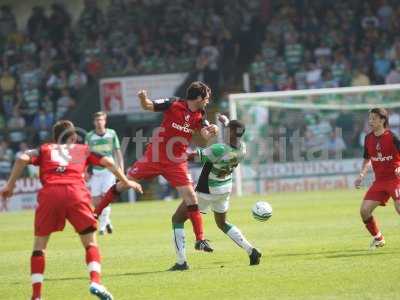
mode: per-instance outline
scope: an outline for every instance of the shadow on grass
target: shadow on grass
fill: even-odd
[[[107,273],[103,274],[102,275],[103,278],[112,277],[133,276],[136,276],[154,274],[166,272],[171,272],[167,270],[159,270],[161,271],[156,271],[136,272],[132,272],[117,274],[110,274],[108,275]],[[67,281],[82,280],[88,280],[88,277],[65,277],[53,278],[49,277],[51,278],[45,278],[45,282]],[[20,281],[18,282],[13,282],[12,284],[16,285],[20,284],[24,284],[26,283]]]
[[[275,257],[282,257],[301,256],[305,256],[324,255],[328,254],[347,253],[355,253],[364,252],[367,250],[363,249],[353,249],[349,250],[339,250],[331,251],[333,250],[314,252],[303,252],[287,253],[273,254],[270,256]]]
[[[104,278],[112,277],[135,276],[142,276],[162,273],[177,274],[186,273],[183,271],[171,271],[167,269],[163,269],[165,270],[152,271],[134,272],[129,272],[117,274],[108,274],[106,273],[101,276]],[[78,276],[80,277],[73,277],[45,278],[44,282],[70,281],[79,280],[88,280],[88,277],[84,277]],[[199,270],[206,270],[217,269],[227,267],[225,266],[216,266],[208,267],[204,266],[206,267],[198,267],[191,269],[190,269],[185,272],[191,272]],[[15,282],[11,282],[12,285],[21,285],[21,284],[25,285],[26,283],[21,281],[17,281]],[[225,263],[223,262],[217,262],[215,264]]]
[[[273,254],[270,256],[275,257],[290,257],[301,256],[308,257],[313,256],[314,259],[323,258],[330,258],[353,257],[361,256],[378,255],[384,255],[397,254],[399,251],[384,251],[377,249],[378,250],[355,249],[345,250],[326,251],[299,253],[291,253]]]
[[[45,276],[44,282],[61,281],[65,281],[82,280],[88,280],[88,277],[69,277],[51,278],[46,278]],[[18,281],[10,283],[14,285],[18,285],[22,284],[25,285],[26,283],[22,281]]]
[[[44,281],[47,282],[58,281],[62,281],[79,280],[88,280],[88,277],[67,277],[53,278],[49,277],[51,278],[45,278]]]
[[[365,256],[369,256],[374,255],[372,256],[381,255],[386,255],[397,254],[398,252],[391,251],[389,252],[378,252],[379,250],[377,251],[365,251],[362,253],[353,253],[355,254],[348,253],[350,254],[345,253],[334,255],[328,255],[324,257],[329,258],[341,258],[350,257]]]
[[[117,274],[104,275],[103,277],[113,277],[132,276],[140,276],[156,274],[164,273],[175,274],[179,274],[196,271],[201,270],[208,270],[224,268],[227,266],[225,265],[220,265],[225,263],[229,265],[229,262],[215,262],[214,265],[219,263],[219,266],[205,266],[190,268],[189,270],[183,271],[171,271],[167,269],[165,270],[154,271],[134,272],[129,272],[125,273]]]
[[[160,270],[158,271],[153,271],[135,272],[131,272],[116,274],[112,274],[108,275],[106,274],[102,276],[105,277],[114,277],[131,276],[136,276],[149,275],[154,274],[165,273],[170,272],[168,273],[173,273],[172,271],[166,270]]]

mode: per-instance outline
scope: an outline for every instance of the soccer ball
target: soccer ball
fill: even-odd
[[[259,221],[265,221],[269,219],[272,215],[272,208],[270,204],[268,202],[264,201],[260,201],[256,203],[255,204],[252,209],[252,214],[255,219]]]

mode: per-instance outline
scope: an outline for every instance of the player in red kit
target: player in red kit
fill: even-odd
[[[163,112],[163,120],[159,129],[153,136],[151,142],[147,147],[143,157],[134,163],[128,172],[128,177],[135,180],[150,179],[161,174],[174,187],[177,189],[187,207],[188,217],[191,220],[196,238],[195,249],[208,252],[212,252],[213,250],[204,238],[202,218],[198,207],[198,203],[189,172],[187,163],[186,150],[190,142],[195,131],[199,131],[202,137],[207,140],[217,135],[217,126],[209,124],[205,117],[205,108],[209,101],[211,91],[208,86],[201,82],[193,82],[187,89],[185,100],[167,99],[161,99],[153,101],[147,97],[147,92],[143,90],[138,93],[139,100],[143,109],[148,111]],[[97,215],[101,213],[102,209],[116,197],[123,189],[117,183],[107,192],[102,201],[94,210]]]
[[[388,112],[382,108],[372,108],[369,113],[369,125],[372,131],[365,137],[364,148],[364,159],[360,173],[355,182],[356,189],[360,187],[361,183],[371,163],[375,176],[375,180],[365,195],[360,210],[361,217],[367,229],[373,237],[370,247],[373,249],[385,246],[385,240],[372,213],[377,206],[385,206],[390,197],[394,200],[395,207],[396,211],[400,214],[400,141],[388,128]]]
[[[33,250],[31,258],[32,300],[40,300],[45,266],[45,252],[50,236],[54,232],[63,230],[65,226],[65,220],[69,221],[79,235],[86,252],[86,262],[90,276],[90,293],[103,300],[113,300],[112,296],[101,283],[100,278],[101,269],[100,254],[95,237],[97,225],[91,206],[91,197],[84,180],[85,170],[89,164],[106,167],[120,180],[122,185],[128,188],[133,188],[141,192],[141,187],[138,183],[128,180],[110,158],[90,152],[88,146],[75,143],[77,136],[72,122],[63,120],[56,123],[53,128],[53,136],[55,143],[45,144],[34,150],[29,150],[22,154],[16,161],[7,183],[0,192],[2,197],[11,197],[17,179],[28,164],[39,166],[42,187],[38,194],[38,205],[35,212],[34,229],[35,236]]]

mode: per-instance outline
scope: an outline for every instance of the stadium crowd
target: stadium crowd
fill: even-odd
[[[99,7],[96,0],[85,0],[83,10],[78,13],[77,21],[73,22],[73,15],[59,2],[54,2],[49,10],[39,6],[34,7],[26,24],[18,24],[16,17],[11,6],[3,5],[0,9],[0,163],[0,177],[8,173],[16,152],[28,146],[33,146],[49,138],[49,130],[54,122],[74,110],[79,100],[80,91],[95,83],[99,77],[174,72],[195,72],[197,78],[208,83],[217,95],[235,84],[235,79],[240,78],[241,67],[249,68],[254,91],[265,91],[390,83],[400,82],[400,40],[396,35],[400,28],[400,5],[395,1],[388,0],[366,1],[323,1],[289,0],[275,2],[268,0],[206,0],[185,1],[145,0],[110,0],[105,10]],[[245,59],[255,57],[253,62]]]
[[[22,142],[28,139],[33,144],[37,144],[49,137],[49,131],[54,121],[61,118],[69,111],[73,110],[78,100],[79,91],[87,85],[95,84],[97,79],[104,76],[147,74],[170,72],[186,72],[195,69],[198,73],[199,79],[209,82],[214,90],[218,90],[220,65],[232,60],[237,54],[237,46],[232,33],[240,31],[241,19],[245,19],[244,24],[248,23],[251,11],[256,11],[257,1],[194,1],[190,3],[186,1],[174,1],[165,6],[166,0],[139,1],[110,0],[109,5],[103,12],[98,6],[96,0],[85,0],[77,22],[73,23],[71,14],[58,2],[53,3],[49,12],[41,6],[35,6],[25,26],[17,26],[17,18],[10,6],[5,5],[0,8],[0,89],[1,94],[0,111],[0,135],[2,142],[0,149],[0,177],[8,173],[16,151],[25,146]]]
[[[373,84],[394,83],[400,83],[400,39],[398,35],[400,27],[400,5],[399,1],[383,0],[375,1],[278,1],[271,8],[270,19],[265,29],[265,34],[260,50],[249,67],[249,72],[251,76],[252,89],[256,91],[269,91],[352,86],[361,86]]]

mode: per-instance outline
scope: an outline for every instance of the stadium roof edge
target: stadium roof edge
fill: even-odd
[[[400,84],[389,84],[385,85],[377,85],[363,86],[349,87],[333,88],[313,89],[299,90],[287,91],[265,92],[242,93],[228,94],[229,100],[233,101],[243,99],[249,99],[249,97],[253,97],[260,98],[258,97],[273,98],[279,98],[289,96],[302,96],[319,95],[334,94],[332,93],[341,94],[345,94],[362,92],[379,91],[384,91],[395,90],[400,89]]]

